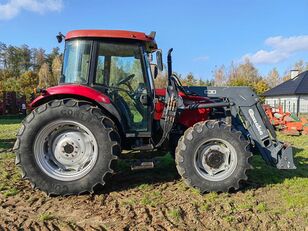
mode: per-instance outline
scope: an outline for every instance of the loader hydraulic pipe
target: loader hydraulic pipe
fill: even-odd
[[[228,107],[233,105],[232,103],[226,102],[219,102],[215,103],[201,104],[192,104],[184,108],[190,110],[194,110],[203,108],[207,108],[222,107]]]

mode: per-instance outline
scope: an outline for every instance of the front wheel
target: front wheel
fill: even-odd
[[[239,181],[247,179],[246,172],[250,168],[249,159],[252,155],[249,149],[249,143],[240,132],[235,130],[230,126],[220,121],[211,121],[201,122],[186,130],[186,131],[179,141],[176,151],[176,162],[178,171],[187,184],[198,189],[203,193],[207,191],[225,192],[230,190],[231,188],[238,189],[239,187]]]
[[[37,108],[22,122],[22,126],[17,136],[17,140],[15,144],[16,156],[16,164],[20,166],[24,177],[30,180],[33,186],[42,190],[50,194],[62,195],[75,194],[90,191],[98,184],[104,185],[106,175],[113,172],[111,167],[112,163],[120,152],[120,138],[117,132],[113,121],[103,114],[99,108],[92,106],[87,103],[71,99],[64,100],[55,100],[45,104]]]

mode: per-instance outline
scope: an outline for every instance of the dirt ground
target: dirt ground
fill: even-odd
[[[48,197],[43,192],[32,189],[30,183],[21,179],[20,174],[14,163],[14,155],[11,151],[11,146],[14,140],[13,134],[18,127],[18,123],[5,124],[0,122],[0,230],[306,230],[308,226],[308,136],[296,138],[281,137],[297,146],[295,158],[298,169],[293,171],[280,171],[265,165],[259,156],[254,157],[253,163],[255,168],[249,173],[249,181],[243,185],[241,190],[229,193],[209,193],[201,196],[198,191],[188,188],[178,176],[171,157],[166,155],[157,159],[157,169],[130,172],[130,163],[124,160],[120,161],[115,175],[111,177],[108,184],[103,188],[97,188],[94,194],[63,197]]]

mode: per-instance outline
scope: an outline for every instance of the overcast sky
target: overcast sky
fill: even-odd
[[[53,47],[58,46],[55,36],[59,31],[65,33],[73,29],[121,29],[147,32],[156,31],[156,37],[159,47],[163,49],[165,55],[170,47],[174,47],[174,70],[180,73],[185,74],[191,71],[196,75],[204,79],[211,79],[214,68],[223,64],[229,66],[232,61],[238,63],[247,57],[260,69],[261,74],[265,74],[274,67],[278,67],[281,74],[290,67],[297,60],[302,59],[308,62],[308,1],[233,0],[221,1],[192,0],[188,1],[172,0],[143,1],[131,0],[123,1],[99,0],[0,0],[0,41],[14,45],[28,44],[32,47],[42,47],[48,51]],[[63,44],[59,47],[63,50]]]

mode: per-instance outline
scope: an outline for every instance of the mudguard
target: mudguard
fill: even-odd
[[[42,104],[54,99],[73,98],[84,100],[88,101],[104,109],[118,120],[118,122],[122,128],[121,117],[117,110],[113,105],[109,97],[101,92],[89,87],[83,85],[69,84],[60,85],[53,87],[47,89],[42,91],[41,95],[34,99],[30,105],[32,109],[37,107]]]

